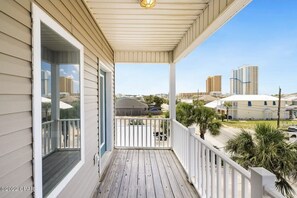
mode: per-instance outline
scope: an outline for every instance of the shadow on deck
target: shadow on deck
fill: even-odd
[[[170,150],[115,150],[110,164],[97,190],[97,198],[110,197],[145,197],[149,198],[158,197],[183,197],[187,198],[194,197],[199,197],[196,190],[188,181],[185,173],[180,163],[173,152]]]

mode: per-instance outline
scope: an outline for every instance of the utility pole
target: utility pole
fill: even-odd
[[[278,108],[277,117],[278,115],[277,124],[277,128],[279,128],[280,122],[280,114],[281,100],[281,89],[279,86],[279,97],[278,104]]]

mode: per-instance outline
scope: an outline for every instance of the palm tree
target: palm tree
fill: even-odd
[[[191,126],[194,122],[193,116],[194,114],[194,106],[191,104],[186,103],[182,102],[181,102],[176,105],[176,117],[177,121],[178,121],[182,124],[187,127]]]
[[[205,134],[207,130],[213,135],[218,135],[220,132],[221,123],[218,119],[217,120],[218,116],[214,110],[203,106],[199,106],[194,108],[194,116],[193,118],[195,123],[199,125],[200,133],[200,137],[203,139],[205,139]]]
[[[232,107],[232,103],[230,102],[224,102],[224,106],[226,107],[227,119],[227,123],[229,120],[228,121],[229,118],[229,108]]]
[[[254,135],[244,130],[239,134],[232,139],[227,142],[225,149],[231,154],[231,158],[242,166],[247,169],[250,167],[263,167],[275,174],[277,178],[277,180],[275,184],[277,189],[284,195],[288,197],[294,197],[295,193],[291,186],[288,182],[288,178],[296,181],[297,177],[297,143],[289,143],[285,134],[281,131],[267,124],[260,124],[256,126]]]

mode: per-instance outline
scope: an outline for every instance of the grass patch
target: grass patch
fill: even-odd
[[[223,125],[236,128],[250,129],[254,129],[257,124],[264,123],[272,125],[273,127],[277,127],[277,121],[275,120],[247,120],[233,121],[228,121],[227,123],[226,119],[223,123]],[[285,130],[289,127],[287,126],[296,125],[297,125],[297,120],[292,120],[294,121],[288,120],[281,120],[280,123],[280,128]]]

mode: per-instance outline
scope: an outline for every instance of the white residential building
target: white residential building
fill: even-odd
[[[264,120],[277,119],[278,103],[278,98],[266,95],[234,95],[229,97],[217,101],[217,105],[206,104],[206,106],[218,109],[225,110],[224,103],[229,102],[233,105],[229,109],[229,115],[231,119],[258,120]],[[281,100],[281,104],[280,117],[282,119],[289,119],[289,113],[286,109],[287,102],[289,102],[285,100]]]

